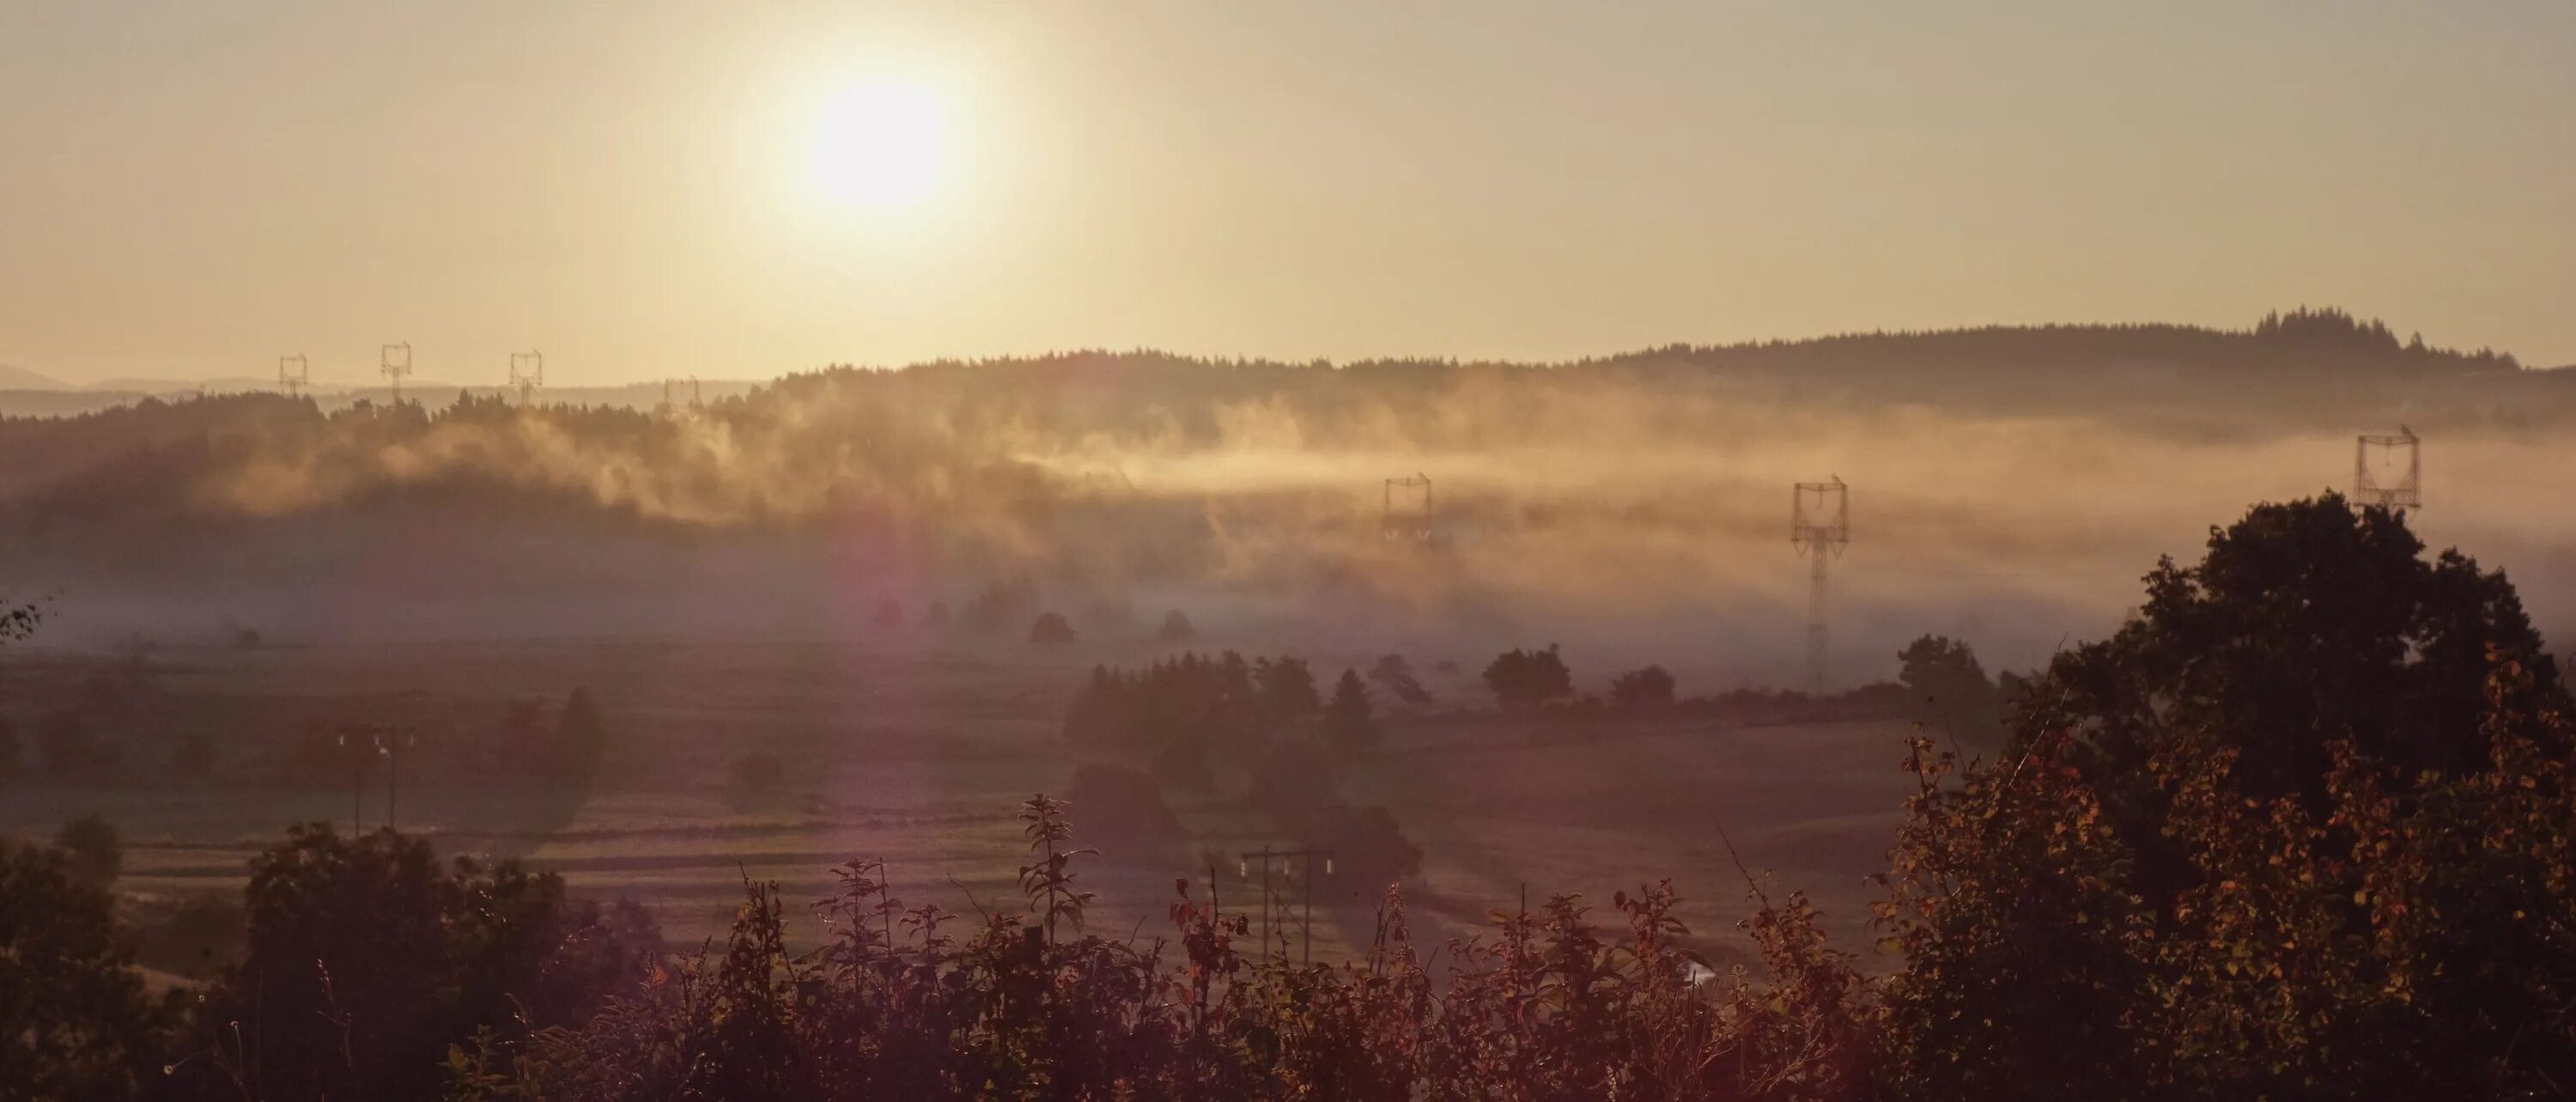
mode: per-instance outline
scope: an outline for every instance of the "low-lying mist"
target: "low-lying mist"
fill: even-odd
[[[1042,605],[1078,617],[1091,644],[1143,639],[1172,607],[1208,630],[1352,650],[1561,642],[1612,663],[1662,660],[1716,688],[1792,680],[1808,603],[1808,565],[1788,542],[1790,484],[1839,477],[1850,485],[1852,543],[1829,567],[1837,678],[1883,677],[1902,642],[1928,630],[1966,637],[2000,665],[2031,666],[2062,642],[2109,631],[2160,554],[2184,555],[2251,503],[2349,487],[2357,432],[2412,419],[2424,433],[2422,534],[2511,570],[2544,628],[2576,606],[2576,522],[2541,507],[2538,472],[2564,464],[2569,449],[2523,420],[2483,418],[2437,374],[2299,401],[2297,375],[2181,397],[2131,368],[2091,403],[2022,403],[1995,385],[1948,402],[1768,373],[1615,363],[1556,369],[1367,364],[1345,369],[1191,362],[1139,354],[807,375],[704,406],[663,411],[506,405],[497,398],[323,412],[309,402],[255,394],[0,423],[0,488],[13,521],[0,565],[20,594],[55,593],[66,644],[131,632],[176,639],[242,622],[279,639],[781,633],[895,639],[889,600],[916,644],[931,603],[959,607],[987,582],[1026,577]],[[1420,490],[1384,481],[1417,474],[1430,480],[1430,539],[1419,538]],[[1391,497],[1403,532],[1382,530]]]

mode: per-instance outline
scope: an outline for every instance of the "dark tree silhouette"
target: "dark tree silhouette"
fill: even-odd
[[[1506,708],[1527,708],[1570,697],[1572,690],[1570,671],[1559,656],[1557,646],[1553,643],[1543,650],[1527,651],[1516,649],[1497,656],[1483,671],[1482,677],[1500,705]]]
[[[571,690],[558,717],[554,749],[556,775],[563,779],[586,779],[596,774],[606,755],[608,738],[601,712],[590,690],[584,685]]]
[[[1387,689],[1403,702],[1418,706],[1430,704],[1432,698],[1416,678],[1405,658],[1400,654],[1390,653],[1379,657],[1371,667],[1368,676],[1371,681]]]
[[[65,822],[56,835],[55,845],[64,855],[64,871],[82,886],[104,890],[112,887],[122,870],[122,840],[115,827],[99,815],[87,814]]]
[[[1073,643],[1075,639],[1075,630],[1066,618],[1053,611],[1039,613],[1032,623],[1029,632],[1029,640],[1034,643],[1055,644]]]
[[[2337,494],[2257,507],[2225,530],[2213,529],[2203,561],[2186,567],[2166,558],[2147,578],[2147,600],[2136,619],[2110,638],[2060,655],[2030,692],[2031,704],[2017,726],[2023,740],[2074,730],[2104,771],[2134,773],[2159,746],[2184,737],[2205,738],[2242,754],[2236,773],[2249,796],[2299,795],[2314,804],[2323,798],[2330,742],[2343,741],[2400,771],[2452,773],[2484,762],[2490,736],[2483,723],[2487,675],[2494,658],[2521,663],[2534,673],[2525,697],[2509,702],[2516,714],[2535,715],[2566,702],[2558,676],[2509,581],[2453,550],[2429,559],[2401,515],[2378,509],[2356,511]]]
[[[114,898],[70,873],[64,853],[0,841],[0,1097],[95,1102],[137,1098],[160,1077],[159,1066],[178,1015],[179,991],[157,998],[148,994],[135,960],[137,937],[118,920]]]
[[[1658,664],[1617,675],[1611,686],[1613,701],[1625,709],[1652,709],[1672,706],[1675,699],[1675,678]]]
[[[1357,671],[1346,669],[1337,681],[1333,695],[1323,713],[1323,736],[1336,754],[1345,757],[1356,756],[1374,748],[1380,734],[1366,689]]]
[[[1989,746],[2001,717],[2001,690],[1993,683],[1967,643],[1926,633],[1898,653],[1901,665],[1899,680],[1930,713],[1920,718],[1936,721],[1952,733]]]
[[[1253,668],[1253,676],[1261,709],[1275,721],[1293,720],[1314,714],[1322,704],[1311,669],[1303,659],[1282,656],[1257,660]]]
[[[572,1024],[585,1018],[605,992],[637,983],[661,950],[659,935],[641,908],[573,902],[553,874],[530,874],[511,861],[489,867],[464,858],[442,867],[426,842],[383,830],[352,842],[319,823],[291,830],[285,842],[254,859],[245,896],[248,934],[244,961],[206,997],[199,1020],[207,1048],[223,1058],[193,1061],[181,1086],[207,1095],[312,1102],[326,1097],[423,1100],[439,1096],[446,1046],[482,1025],[525,1013],[532,1024]],[[248,1079],[239,1093],[224,1082],[228,1072]]]

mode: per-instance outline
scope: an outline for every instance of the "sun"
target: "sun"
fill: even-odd
[[[947,142],[947,116],[941,99],[929,89],[914,84],[856,84],[833,93],[819,114],[814,132],[811,164],[815,185],[826,195],[840,202],[875,208],[899,208],[917,205],[936,190],[942,171]]]

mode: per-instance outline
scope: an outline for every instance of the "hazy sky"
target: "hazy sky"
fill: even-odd
[[[818,365],[1105,346],[1302,358],[1404,354],[1553,359],[1657,344],[2010,321],[2171,320],[2242,326],[2272,307],[2334,302],[2445,344],[2494,345],[2539,366],[2576,361],[2576,2],[1523,4],[1483,0],[984,4],[290,3],[0,0],[0,361],[70,379],[271,375],[278,353],[308,353],[317,379],[371,380],[379,342],[409,339],[421,378],[498,383],[513,349],[542,349],[552,381],[586,384],[675,373],[741,378]],[[837,123],[836,106],[890,87],[917,110],[888,127]],[[853,162],[922,185],[896,198],[835,185]]]

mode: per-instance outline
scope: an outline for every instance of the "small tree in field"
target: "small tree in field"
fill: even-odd
[[[556,738],[557,772],[561,779],[586,779],[595,773],[606,753],[607,738],[601,713],[592,692],[586,687],[575,687],[568,696],[558,718]]]
[[[1928,634],[1918,638],[1897,654],[1902,664],[1899,681],[1930,710],[1930,718],[1938,718],[1955,733],[1984,736],[1994,731],[2001,719],[2001,695],[1966,642]]]
[[[1322,705],[1312,672],[1304,659],[1282,656],[1275,659],[1256,659],[1252,672],[1262,710],[1275,720],[1291,720],[1312,714]]]
[[[1337,682],[1332,698],[1324,710],[1323,735],[1335,753],[1345,756],[1360,754],[1373,747],[1378,740],[1379,730],[1373,718],[1371,701],[1357,671],[1346,669]]]
[[[1054,611],[1047,611],[1038,615],[1032,623],[1029,638],[1032,643],[1055,644],[1072,643],[1075,638],[1075,629],[1064,616]]]
[[[1613,700],[1622,708],[1645,709],[1669,707],[1675,700],[1675,678],[1658,664],[1620,674],[1612,683]]]
[[[122,847],[120,835],[111,824],[98,815],[90,814],[67,821],[56,835],[55,845],[65,853],[64,870],[77,883],[87,887],[104,889],[113,884],[122,869]]]
[[[1402,702],[1418,706],[1430,704],[1432,698],[1415,677],[1407,661],[1401,654],[1390,653],[1377,658],[1368,675],[1369,679],[1388,689]]]
[[[1485,669],[1482,676],[1500,705],[1506,708],[1527,708],[1570,697],[1572,692],[1570,671],[1560,658],[1557,645],[1553,644],[1543,650],[1527,651],[1516,649],[1499,655]]]

